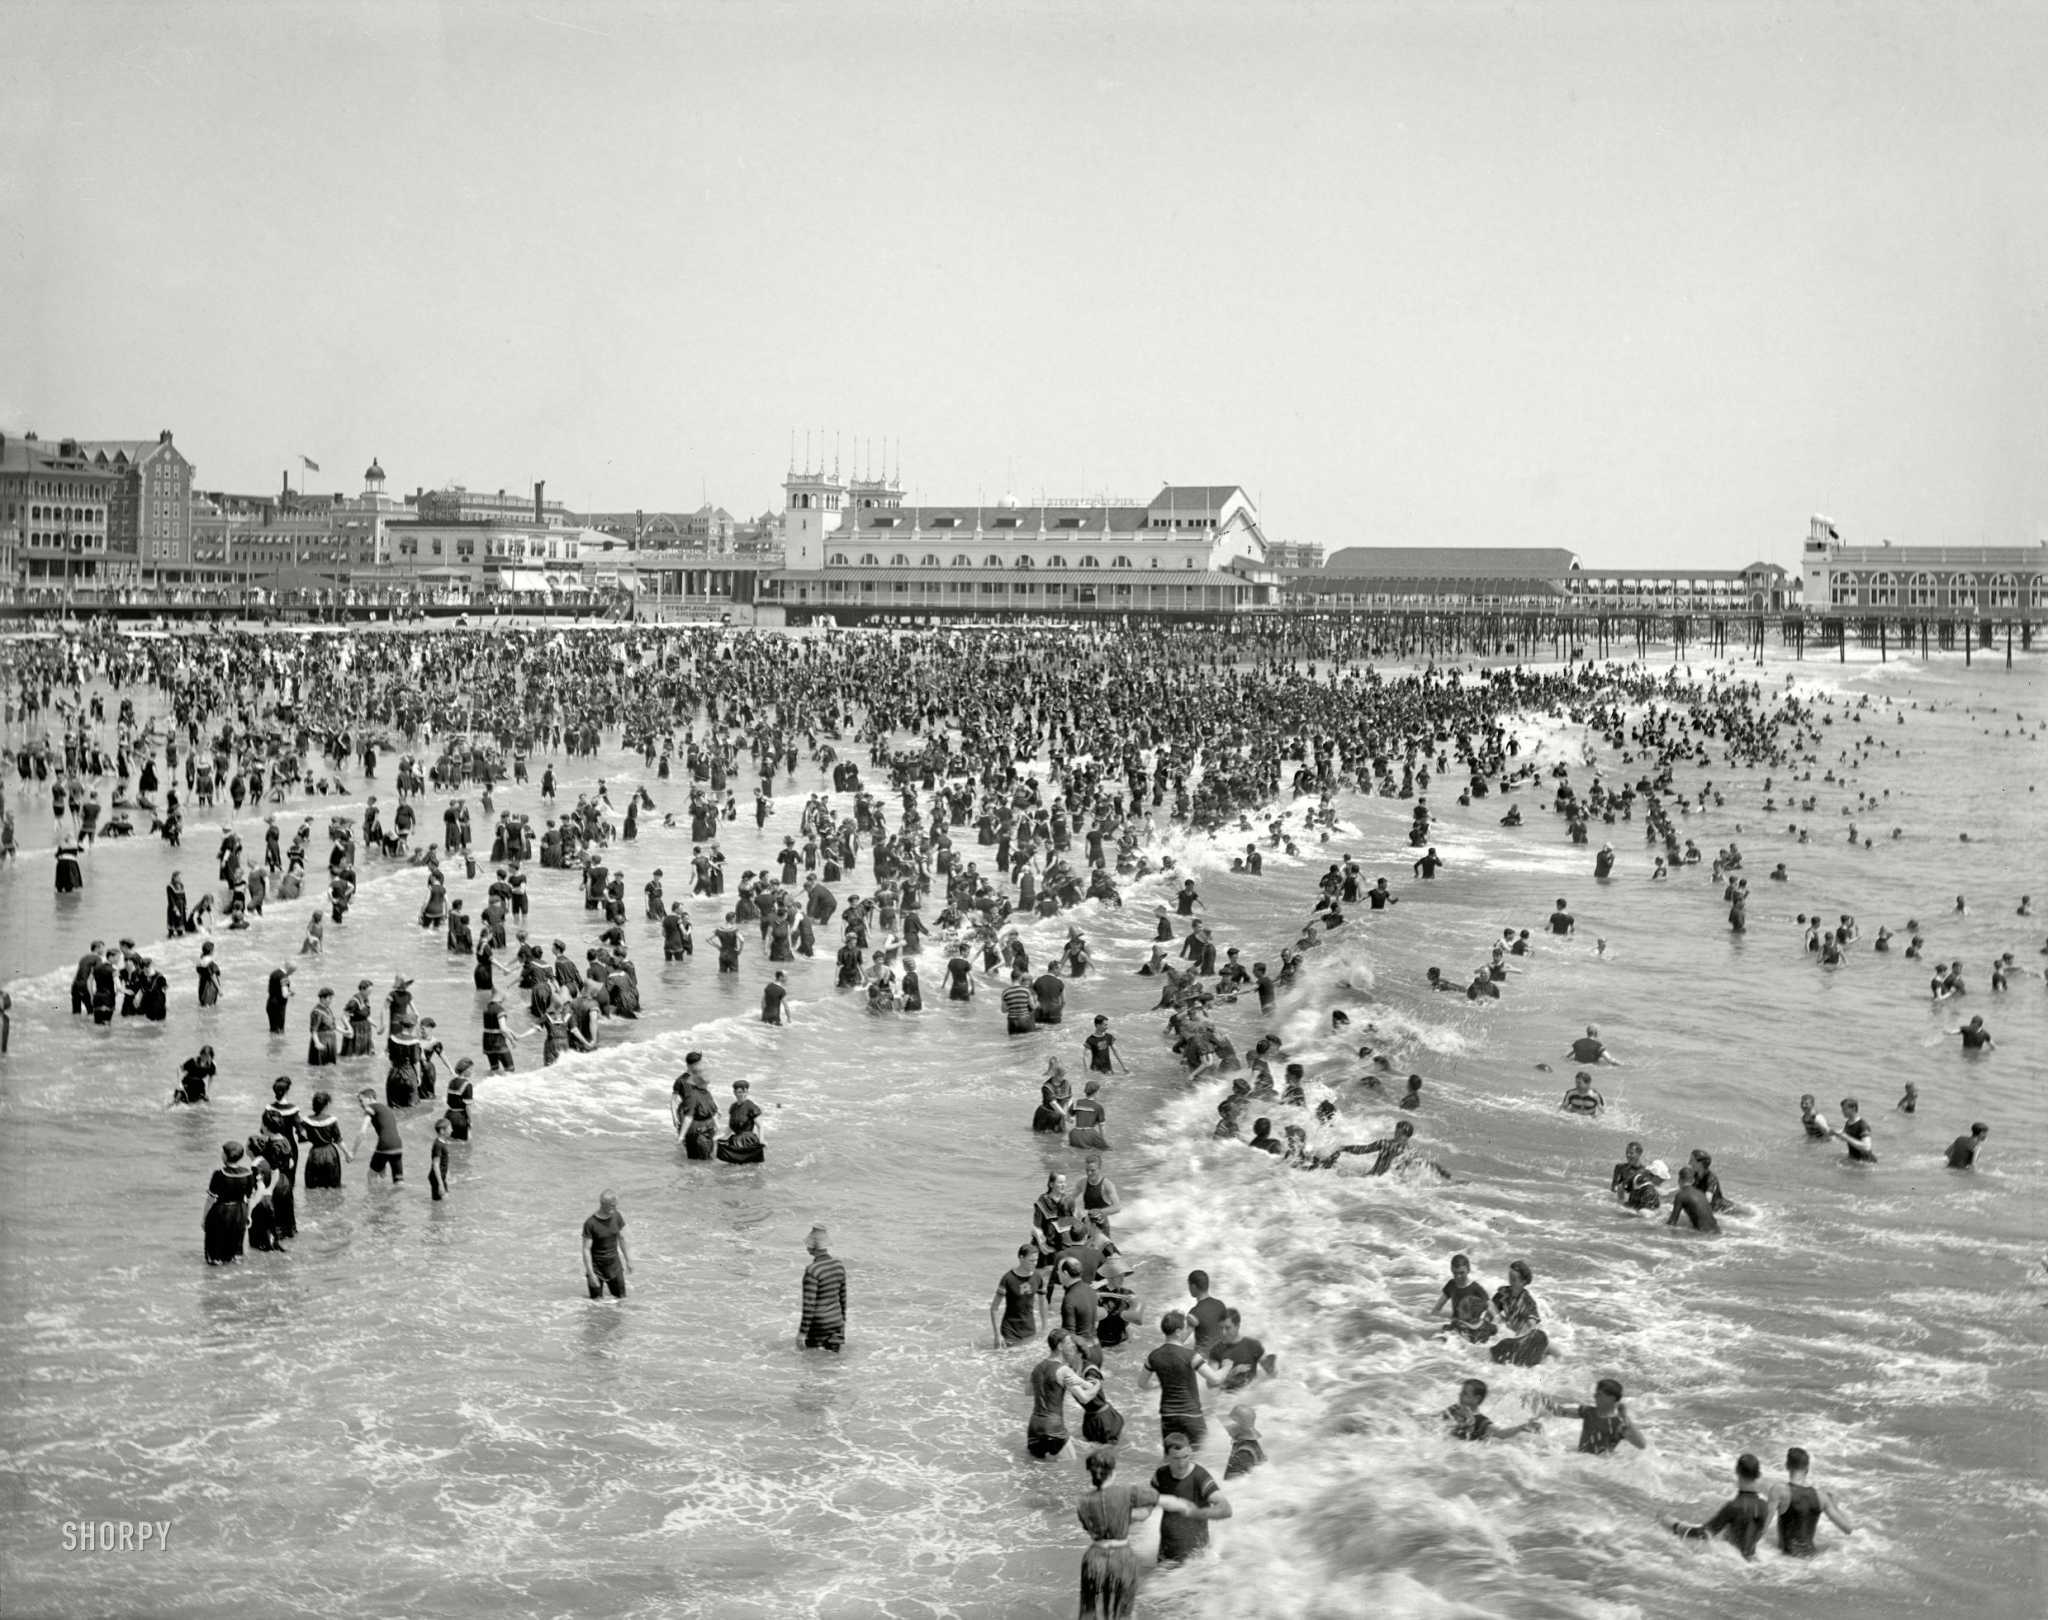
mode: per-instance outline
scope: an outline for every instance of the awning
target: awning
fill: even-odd
[[[546,593],[550,588],[547,576],[539,570],[513,569],[498,569],[495,574],[493,582],[496,588],[508,591]]]

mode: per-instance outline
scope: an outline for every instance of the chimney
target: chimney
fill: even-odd
[[[543,494],[546,480],[535,481],[533,488],[534,492],[534,520],[537,525],[544,523],[544,511]]]
[[[160,444],[169,445],[172,443],[173,436],[171,430],[160,430],[159,440]]]

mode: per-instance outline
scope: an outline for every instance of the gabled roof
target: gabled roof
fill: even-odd
[[[1328,579],[1559,579],[1570,573],[1577,562],[1573,552],[1560,548],[1416,547],[1345,547],[1328,556],[1319,575]],[[1318,578],[1311,571],[1304,581]]]
[[[137,440],[79,441],[81,454],[94,459],[104,456],[109,464],[122,460],[129,465],[137,465],[159,449],[168,448],[158,439]]]
[[[1242,487],[1234,484],[1226,486],[1164,486],[1150,504],[1150,511],[1155,512],[1171,510],[1174,514],[1219,511],[1233,498],[1243,495]]]
[[[0,471],[23,473],[28,472],[51,472],[69,475],[116,476],[111,469],[96,466],[83,456],[68,457],[61,454],[59,441],[25,439],[8,433],[0,441]]]

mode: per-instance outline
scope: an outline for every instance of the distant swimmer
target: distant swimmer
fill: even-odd
[[[1425,1167],[1444,1180],[1452,1179],[1449,1172],[1433,1161],[1412,1154],[1414,1125],[1406,1120],[1396,1123],[1393,1136],[1361,1144],[1347,1144],[1321,1155],[1305,1156],[1299,1167],[1323,1169],[1332,1168],[1343,1155],[1376,1155],[1367,1175],[1380,1176],[1411,1163]]]
[[[1946,1150],[1946,1163],[1950,1169],[1974,1169],[1977,1155],[1988,1135],[1989,1126],[1980,1122],[1972,1124],[1968,1133],[1955,1139]]]
[[[1594,1403],[1584,1404],[1544,1395],[1533,1396],[1533,1402],[1541,1413],[1580,1419],[1581,1428],[1577,1449],[1582,1454],[1602,1455],[1614,1452],[1624,1440],[1638,1449],[1646,1449],[1646,1442],[1626,1409],[1623,1384],[1617,1379],[1603,1376],[1596,1384]]]
[[[1604,1097],[1592,1086],[1592,1077],[1589,1071],[1582,1069],[1576,1073],[1572,1088],[1564,1094],[1561,1106],[1564,1110],[1585,1117],[1596,1117],[1605,1107]]]
[[[1770,1519],[1770,1504],[1760,1491],[1761,1465],[1753,1454],[1745,1453],[1737,1459],[1735,1467],[1737,1494],[1720,1508],[1712,1518],[1701,1524],[1689,1525],[1675,1518],[1667,1521],[1673,1532],[1684,1539],[1705,1540],[1721,1535],[1735,1546],[1745,1560],[1754,1561],[1756,1548]]]
[[[1853,1098],[1843,1098],[1841,1104],[1844,1124],[1832,1134],[1843,1141],[1850,1161],[1861,1163],[1877,1163],[1871,1124],[1861,1116],[1859,1103]]]
[[[1469,1441],[1505,1440],[1525,1432],[1540,1430],[1542,1421],[1539,1417],[1508,1428],[1497,1427],[1481,1410],[1490,1390],[1483,1379],[1469,1378],[1462,1383],[1457,1402],[1441,1414],[1452,1438]]]
[[[1980,1014],[1972,1017],[1968,1023],[1951,1032],[1960,1036],[1962,1048],[1966,1052],[1996,1050],[1996,1045]]]
[[[1433,880],[1438,870],[1446,864],[1432,845],[1426,849],[1425,855],[1413,863],[1413,870],[1422,880]]]
[[[587,1217],[582,1227],[581,1242],[584,1275],[589,1298],[598,1300],[608,1292],[615,1298],[624,1298],[627,1290],[626,1277],[632,1266],[623,1228],[626,1219],[618,1211],[616,1194],[608,1189],[601,1193],[597,1212]]]
[[[1786,1455],[1787,1482],[1770,1487],[1767,1502],[1776,1515],[1780,1550],[1789,1556],[1810,1557],[1815,1553],[1815,1533],[1820,1517],[1825,1516],[1845,1534],[1853,1535],[1856,1527],[1840,1507],[1830,1490],[1806,1482],[1811,1460],[1806,1449],[1791,1446]]]
[[[1600,1038],[1598,1025],[1588,1024],[1585,1028],[1585,1035],[1573,1041],[1568,1055],[1574,1062],[1584,1065],[1603,1064],[1619,1066],[1618,1061],[1609,1052]]]
[[[1912,1116],[1917,1111],[1917,1085],[1913,1082],[1909,1081],[1904,1083],[1904,1092],[1894,1110]]]

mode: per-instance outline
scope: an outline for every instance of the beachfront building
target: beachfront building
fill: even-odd
[[[1379,610],[1498,610],[1557,609],[1566,599],[1566,581],[1579,564],[1573,552],[1559,548],[1473,547],[1345,547],[1331,553],[1321,568],[1281,570],[1284,597],[1289,605],[1340,611]]]
[[[2048,614],[2048,543],[2031,546],[1978,546],[1859,544],[1845,543],[1827,517],[1813,516],[1802,557],[1805,606],[1815,611],[1870,615],[2035,616]]]
[[[1271,604],[1273,585],[1250,576],[1265,566],[1266,544],[1253,504],[1240,486],[1165,486],[1150,502],[1099,497],[934,505],[906,502],[899,480],[841,478],[835,470],[794,471],[784,481],[783,565],[766,594],[796,622],[818,615],[845,620],[979,616],[1084,617],[1105,614],[1228,614]]]
[[[0,600],[29,603],[61,603],[79,598],[96,599],[107,583],[105,571],[111,510],[121,498],[123,475],[100,464],[76,440],[44,441],[32,434],[0,434]]]
[[[190,558],[193,466],[175,446],[171,430],[162,430],[155,440],[78,440],[80,451],[95,467],[115,475],[114,495],[109,504],[103,583],[114,590],[141,585],[158,570],[183,566]]]
[[[1546,611],[1595,615],[1720,615],[1781,613],[1795,607],[1799,581],[1778,565],[1757,563],[1738,569],[1587,569],[1569,549],[1530,547],[1347,547],[1332,554],[1321,568],[1280,570],[1288,603],[1338,611],[1407,610],[1494,612]]]
[[[421,490],[413,499],[420,521],[434,523],[532,525],[556,529],[575,525],[575,521],[562,502],[544,500],[545,480],[535,482],[531,499],[500,489],[494,493],[471,491],[459,484],[431,491]]]
[[[1697,615],[1780,614],[1797,608],[1801,586],[1797,576],[1781,566],[1758,561],[1740,569],[1575,569],[1565,580],[1565,606],[1575,612],[1601,614],[1643,613]]]

